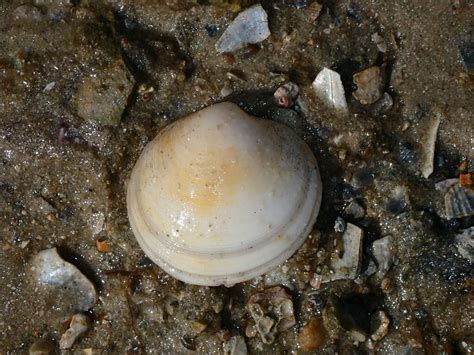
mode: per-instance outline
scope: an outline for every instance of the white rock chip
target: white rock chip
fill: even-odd
[[[69,327],[66,331],[61,337],[59,344],[61,349],[70,349],[78,337],[89,330],[91,323],[90,319],[86,315],[79,313],[73,316]]]
[[[55,248],[51,248],[39,252],[32,260],[32,269],[35,280],[41,287],[46,289],[54,294],[59,303],[62,302],[69,304],[71,308],[77,311],[86,311],[93,307],[97,297],[95,288],[91,281],[80,272],[78,268],[62,259]]]
[[[255,5],[241,12],[230,24],[226,30],[216,43],[216,48],[219,53],[227,52],[231,52],[244,47],[244,45],[258,43],[269,37],[271,33],[268,26],[268,18],[267,14],[261,5]]]
[[[362,246],[363,236],[364,234],[362,229],[350,223],[347,223],[346,228],[342,237],[343,239],[343,252],[342,257],[335,256],[337,257],[332,258],[331,267],[333,272],[325,275],[323,275],[323,282],[326,282],[344,279],[355,279],[359,272],[361,264]]]
[[[346,101],[345,94],[341,79],[338,73],[327,68],[325,68],[319,72],[312,84],[312,87],[318,98],[326,104],[329,108],[333,109],[338,113],[344,115],[348,114],[347,102]]]

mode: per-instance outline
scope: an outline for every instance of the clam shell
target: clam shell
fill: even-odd
[[[127,207],[131,227],[140,245],[148,256],[169,274],[187,283],[214,286],[245,281],[269,271],[292,255],[301,245],[311,230],[319,211],[322,189],[319,171],[316,160],[309,148],[291,129],[275,122],[250,116],[233,103],[225,102],[213,105],[173,123],[165,128],[144,149],[132,172],[127,191]]]

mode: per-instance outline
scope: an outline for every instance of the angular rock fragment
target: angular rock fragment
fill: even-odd
[[[312,84],[312,87],[317,97],[329,108],[335,110],[339,114],[343,115],[348,114],[347,102],[346,101],[344,89],[340,76],[338,73],[327,68],[323,68],[318,74]]]
[[[122,60],[117,59],[108,66],[103,68],[95,75],[83,78],[73,99],[76,106],[77,114],[84,119],[97,122],[104,125],[116,126],[120,122],[122,115],[134,86],[134,80],[124,64]]]
[[[294,314],[293,302],[291,297],[282,286],[276,286],[254,294],[250,297],[247,305],[250,313],[255,322],[257,331],[258,331],[264,343],[269,344],[274,342],[278,332],[282,332],[291,328],[296,324],[296,320]]]
[[[259,43],[271,35],[268,25],[268,18],[267,14],[261,5],[255,5],[241,12],[230,24],[223,34],[216,43],[216,48],[219,53],[234,51],[244,47],[245,45]]]
[[[384,85],[382,75],[381,68],[377,66],[373,66],[364,70],[353,75],[353,81],[357,88],[352,94],[359,102],[365,105],[371,104],[376,102],[382,97]]]
[[[80,313],[73,316],[69,327],[66,331],[61,337],[59,344],[61,349],[70,349],[78,337],[89,330],[91,323],[90,319],[85,315]]]
[[[68,310],[75,311],[86,311],[93,307],[97,297],[95,288],[91,281],[80,272],[78,268],[62,259],[57,252],[56,248],[41,250],[32,260],[32,270],[35,280],[41,289],[53,295],[58,305],[61,305],[65,312]]]
[[[327,282],[344,279],[355,279],[360,270],[361,262],[363,233],[362,229],[350,223],[347,223],[346,228],[342,237],[343,241],[343,251],[342,256],[334,255],[331,261],[331,271],[323,276],[323,282]]]

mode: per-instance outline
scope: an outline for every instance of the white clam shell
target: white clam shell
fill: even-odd
[[[127,191],[127,207],[131,227],[140,245],[148,256],[169,274],[187,283],[212,286],[235,283],[251,279],[270,270],[291,256],[302,244],[312,228],[320,207],[322,188],[317,162],[309,148],[292,130],[280,124],[248,115],[235,104],[226,102],[213,105],[173,123],[161,131],[153,141],[146,146],[132,172]]]

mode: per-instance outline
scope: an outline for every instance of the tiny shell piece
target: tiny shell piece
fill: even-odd
[[[328,107],[333,109],[337,112],[344,115],[348,113],[347,103],[346,101],[345,94],[340,75],[336,72],[327,68],[323,68],[316,77],[312,84],[313,89],[319,99],[325,103]]]
[[[335,258],[332,263],[331,266],[334,272],[324,276],[323,282],[326,282],[344,279],[355,279],[360,270],[362,250],[363,233],[362,229],[348,222],[346,228],[342,237],[343,241],[343,253],[342,257]]]
[[[78,337],[82,335],[83,333],[87,332],[90,327],[90,319],[86,315],[79,313],[80,314],[75,314],[72,318],[69,328],[61,337],[59,344],[61,349],[70,349]]]
[[[268,25],[268,18],[267,14],[260,4],[258,4],[247,9],[240,13],[230,24],[223,34],[216,43],[216,48],[219,53],[227,52],[231,52],[244,47],[245,45],[259,43],[271,35]]]
[[[293,106],[299,94],[299,89],[297,85],[291,82],[287,82],[281,86],[275,91],[274,96],[276,104],[281,107],[286,108]]]
[[[433,163],[435,151],[435,145],[437,137],[438,128],[441,121],[439,115],[434,115],[427,124],[425,131],[423,146],[423,152],[421,160],[421,172],[424,178],[428,178],[432,173],[434,169]]]

